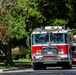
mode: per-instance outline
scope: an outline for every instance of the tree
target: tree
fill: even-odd
[[[6,62],[7,66],[8,64],[12,65],[12,61],[11,52],[11,48],[9,42],[9,40],[8,36],[9,38],[9,33],[7,32],[8,28],[7,29],[4,23],[4,22],[8,20],[8,10],[5,8],[9,5],[13,3],[11,3],[5,4],[9,1],[7,0],[3,1],[5,0],[0,0],[0,17],[1,15],[0,22],[0,48],[4,53],[6,58]]]

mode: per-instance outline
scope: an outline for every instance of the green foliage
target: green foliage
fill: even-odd
[[[28,54],[26,54],[26,59],[30,59],[30,55]]]
[[[28,35],[32,32],[34,28],[38,27],[42,27],[50,25],[58,26],[59,25],[63,25],[67,27],[70,27],[72,29],[72,33],[75,34],[76,34],[76,20],[75,22],[76,18],[76,0],[3,0],[2,5],[3,5],[0,10],[0,24],[3,23],[3,25],[4,25],[8,28],[6,29],[8,33],[9,33],[8,38],[10,38],[10,40],[14,41],[15,38],[18,42],[19,41],[22,39],[26,38],[24,42],[26,45],[27,41],[27,35]]]
[[[29,49],[24,48],[26,47],[21,46],[19,52],[19,53],[21,56],[21,58],[27,58],[27,59],[31,58],[31,50]]]
[[[19,54],[19,51],[17,50],[12,50],[12,54]]]
[[[20,54],[27,54],[27,49],[26,51],[25,47],[20,47],[20,51],[19,49]]]
[[[20,54],[18,50],[12,50],[12,60],[18,60],[20,58]]]
[[[65,25],[69,22],[67,20],[59,19],[55,19],[54,22],[51,23],[51,25],[57,26],[61,25],[62,26],[67,26]]]
[[[19,18],[19,21],[11,16],[8,18],[10,18],[8,22],[7,23],[8,28],[9,28],[11,33],[10,38],[15,38],[19,40],[20,39],[26,37],[24,36],[28,34],[25,32],[25,24],[23,18]],[[8,32],[9,32],[9,31],[8,30]]]
[[[12,60],[17,60],[21,57],[20,56],[19,54],[12,54]]]
[[[75,36],[76,34],[76,29],[74,28],[73,27],[72,32]]]

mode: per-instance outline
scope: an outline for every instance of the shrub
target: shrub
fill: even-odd
[[[12,53],[12,59],[14,60],[18,60],[20,58],[20,54],[18,50],[13,50]]]
[[[30,59],[31,57],[31,50],[29,49],[27,49],[24,47],[22,45],[19,51],[17,50],[13,50],[12,53],[12,59],[14,60],[18,60],[20,57],[21,59],[24,58]]]
[[[12,60],[18,60],[20,58],[20,54],[12,54]]]
[[[21,58],[30,58],[31,54],[31,50],[30,49],[26,49],[26,48],[22,46],[19,51],[20,51]]]

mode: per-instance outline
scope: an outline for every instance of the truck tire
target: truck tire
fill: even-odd
[[[62,64],[62,68],[65,69],[71,69],[72,68],[72,64],[70,62],[66,62]]]
[[[43,64],[42,69],[45,70],[46,68],[45,64],[44,66]]]
[[[41,66],[38,64],[33,64],[33,70],[37,70],[41,69]]]

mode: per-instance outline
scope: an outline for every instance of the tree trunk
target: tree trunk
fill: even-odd
[[[11,48],[9,44],[5,44],[5,52],[6,62],[7,66],[8,64],[12,65],[12,59],[11,52]]]
[[[3,52],[5,54],[6,62],[5,64],[8,65],[12,65],[13,64],[12,60],[11,51],[11,47],[9,43],[5,44],[2,43],[2,41],[0,41],[0,48]]]

